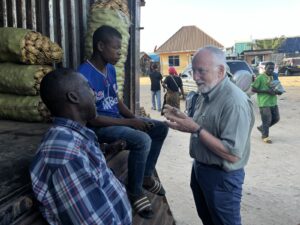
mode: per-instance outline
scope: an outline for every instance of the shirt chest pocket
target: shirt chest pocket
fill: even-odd
[[[202,126],[207,130],[212,133],[215,133],[217,129],[218,131],[219,121],[219,117],[218,112],[214,111],[215,110],[211,110],[208,108],[200,112],[199,112],[195,115],[194,119],[198,124]]]

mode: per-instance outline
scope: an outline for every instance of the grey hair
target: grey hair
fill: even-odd
[[[223,65],[224,67],[224,71],[226,71],[226,56],[224,52],[219,48],[215,46],[209,45],[207,45],[197,50],[193,58],[197,56],[197,54],[201,51],[207,51],[211,53],[214,58],[215,63],[218,65]],[[225,72],[224,73],[225,75]]]

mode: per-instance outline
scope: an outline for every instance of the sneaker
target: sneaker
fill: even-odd
[[[151,107],[152,110],[156,110],[156,108],[155,107]]]
[[[262,139],[264,143],[271,144],[272,142],[272,140],[268,137]]]

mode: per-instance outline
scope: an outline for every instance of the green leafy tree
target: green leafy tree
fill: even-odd
[[[283,36],[280,37],[271,39],[269,39],[255,40],[254,49],[256,50],[273,49],[277,49],[282,43],[285,39],[285,37]]]

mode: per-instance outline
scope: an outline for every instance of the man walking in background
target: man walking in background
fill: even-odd
[[[265,72],[259,75],[252,84],[252,91],[257,93],[257,100],[260,111],[261,118],[262,124],[256,128],[261,132],[263,142],[270,144],[273,143],[269,136],[269,128],[278,122],[280,118],[279,111],[277,104],[277,94],[271,87],[271,83],[274,79],[273,75],[274,71],[274,62],[267,62],[265,66]]]
[[[156,64],[154,64],[152,68],[153,68],[153,72],[150,73],[151,87],[152,106],[152,109],[155,110],[157,109],[159,112],[161,111],[161,90],[162,78],[163,78],[161,74],[158,70],[158,65]],[[157,108],[156,107],[156,102],[157,104]]]

